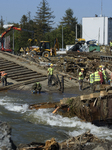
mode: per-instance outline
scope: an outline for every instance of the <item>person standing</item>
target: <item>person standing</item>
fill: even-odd
[[[109,76],[108,72],[106,71],[106,67],[104,67],[102,72],[103,74],[104,84],[108,84]]]
[[[94,74],[95,74],[94,81],[94,86],[97,85],[101,84],[101,82],[99,81],[101,81],[99,73],[99,68],[97,68]]]
[[[103,79],[102,67],[103,66],[99,66],[99,72],[100,78],[100,82],[102,85],[104,80]]]
[[[4,83],[6,87],[7,85],[7,73],[4,72],[6,71],[1,71],[1,76],[2,86],[4,86]]]
[[[112,39],[110,42],[110,53],[111,55],[112,47]]]
[[[79,73],[79,90],[82,91],[83,85],[84,73],[83,75],[84,69],[82,67],[81,70]]]
[[[52,86],[53,73],[54,70],[53,65],[52,63],[50,66],[50,69],[49,67],[47,72],[48,74],[48,86]]]
[[[90,75],[90,88],[93,93],[94,91],[94,86],[95,74],[95,70],[93,69],[91,74]]]
[[[99,71],[102,72],[102,66],[100,64],[99,69]]]

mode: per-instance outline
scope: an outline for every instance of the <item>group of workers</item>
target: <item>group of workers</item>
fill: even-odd
[[[53,65],[52,63],[48,69],[47,74],[48,72],[48,86],[52,86],[53,73],[54,69],[53,70]],[[32,87],[32,93],[37,93],[38,90],[40,94],[42,87],[42,86],[40,82],[37,82],[33,84]],[[4,71],[0,71],[1,80],[2,86],[7,86],[7,73]]]
[[[2,86],[7,86],[7,73],[4,71],[0,71],[1,80],[2,84]]]
[[[93,69],[91,74],[90,75],[89,80],[90,84],[90,88],[92,91],[93,93],[95,90],[95,85],[102,84],[109,84],[110,79],[111,81],[110,76],[106,70],[106,67],[102,67],[101,65],[96,69],[97,70]],[[54,77],[53,72],[54,71],[53,64],[51,64],[47,71],[48,75],[48,85],[49,87],[52,86],[52,81]],[[82,91],[83,89],[84,72],[84,70],[82,67],[81,70],[79,73],[79,90]],[[39,90],[39,94],[42,88],[42,85],[38,82],[36,82],[32,87],[32,88],[34,91],[34,93],[38,91],[36,90]]]
[[[110,79],[111,80],[110,76],[106,70],[106,67],[102,67],[101,65],[96,69],[97,70],[93,69],[91,74],[90,75],[89,80],[90,84],[90,88],[92,91],[93,93],[95,90],[95,85],[102,84],[109,84]],[[82,67],[81,70],[79,73],[79,90],[82,91],[83,89],[82,90],[83,84],[84,74],[84,70]]]
[[[53,75],[54,67],[53,69],[53,64],[50,64],[50,66],[47,71],[48,77],[48,86],[51,87],[52,85],[52,81],[54,77]],[[32,89],[32,93],[37,93],[38,90],[40,94],[42,87],[42,86],[40,82],[37,82],[33,84]]]

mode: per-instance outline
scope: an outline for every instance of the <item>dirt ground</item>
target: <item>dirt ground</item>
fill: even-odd
[[[47,72],[48,66],[43,66],[38,63],[30,61],[25,58],[24,57],[11,54],[7,53],[9,54],[2,52],[0,52],[0,57],[4,59],[6,59],[10,61],[15,62],[20,65],[28,68],[32,70],[42,74],[43,75],[47,75]],[[87,94],[87,93],[91,93],[89,86],[89,84],[88,83],[84,83],[83,86],[83,91],[79,91],[79,86],[78,88],[79,84],[78,81],[72,78],[71,80],[68,76],[64,77],[64,92],[67,92],[80,95]],[[50,87],[48,87],[48,79],[44,80],[39,82],[42,84],[42,91],[49,92],[59,92],[59,87],[54,86]],[[31,88],[34,83],[26,85],[25,85],[18,87],[15,88],[18,90],[31,90]],[[7,79],[8,83],[8,84],[12,84],[17,83],[16,81],[9,78]],[[57,71],[54,66],[54,74],[56,77],[56,74],[61,74],[62,72]],[[2,87],[2,84],[0,84],[0,87]],[[59,77],[61,77],[60,75]]]
[[[20,65],[28,68],[39,73],[44,74],[42,75],[47,75],[47,71],[48,67],[44,66],[42,66],[34,62],[27,60],[24,58],[20,56],[12,55],[14,54],[9,54],[1,52],[0,53],[0,57],[6,59],[10,61],[15,62]],[[78,86],[79,85],[77,80],[71,79],[67,77],[64,77],[64,90],[65,92],[69,91],[73,93],[77,93],[82,94],[82,93],[89,92],[88,86],[86,83],[84,86],[84,90],[81,92],[79,91]],[[58,88],[60,87],[55,87],[55,86],[48,88],[48,79],[45,80],[40,82],[42,85],[42,90],[48,92],[58,92]],[[22,90],[31,90],[31,88],[33,84],[34,83],[26,85],[24,85],[19,87],[15,87],[19,90],[21,89]],[[9,77],[7,80],[9,85],[10,83],[14,84],[12,83],[18,83],[14,80],[11,80]],[[54,75],[58,74],[57,73],[59,74],[55,68],[54,70]],[[0,84],[1,87],[3,85],[1,84]]]

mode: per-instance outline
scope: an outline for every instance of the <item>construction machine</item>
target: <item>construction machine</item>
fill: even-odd
[[[35,54],[40,55],[44,57],[55,56],[56,56],[56,50],[60,51],[59,50],[59,48],[58,39],[56,38],[54,42],[54,47],[52,48],[50,48],[50,42],[48,41],[40,41],[40,46],[35,48],[32,48],[31,52],[30,50],[30,54],[34,54],[37,55]]]
[[[75,45],[74,45],[68,50],[71,51],[78,51],[78,53],[86,41],[84,40],[86,39],[79,38],[75,40]]]
[[[33,36],[34,32],[35,31],[31,31],[26,29],[18,28],[14,26],[9,27],[5,32],[4,32],[0,35],[1,49],[0,48],[1,51],[12,52],[12,49],[5,49],[4,46],[4,37],[9,31],[13,30],[24,31],[31,32]]]

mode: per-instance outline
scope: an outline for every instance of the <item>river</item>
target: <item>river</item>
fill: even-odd
[[[75,117],[71,118],[65,117],[63,117],[57,114],[52,114],[53,109],[49,109],[29,110],[28,108],[29,104],[36,104],[42,102],[59,102],[62,98],[66,97],[70,97],[77,96],[70,92],[61,94],[63,93],[48,93],[44,92],[40,94],[33,94],[29,91],[20,91],[12,90],[8,91],[0,92],[0,120],[9,123],[12,128],[12,133],[11,137],[15,144],[17,145],[21,143],[27,144],[33,142],[44,142],[49,139],[53,137],[57,140],[56,141],[60,142],[70,137],[71,136],[76,136],[81,134],[88,130],[91,130],[91,133],[96,135],[97,137],[101,138],[105,138],[111,140],[112,140],[112,129],[107,127],[98,127],[90,123],[81,122],[79,118]]]

